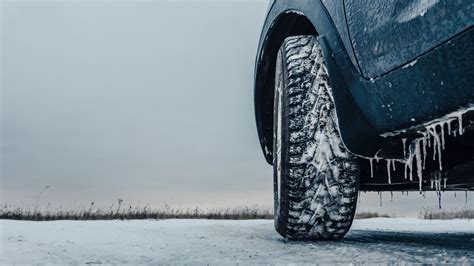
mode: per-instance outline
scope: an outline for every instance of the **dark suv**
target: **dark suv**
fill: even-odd
[[[474,0],[396,0],[390,1],[368,0],[276,0],[271,3],[263,29],[258,49],[255,72],[255,110],[258,133],[266,160],[274,167],[275,227],[280,234],[291,239],[341,239],[349,229],[354,215],[359,191],[450,190],[474,190]]]

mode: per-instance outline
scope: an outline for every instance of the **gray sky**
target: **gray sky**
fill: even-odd
[[[189,1],[3,1],[1,9],[1,202],[31,206],[42,187],[50,185],[41,199],[41,204],[50,203],[65,206],[83,206],[92,201],[107,206],[121,197],[128,203],[158,206],[167,203],[173,206],[231,207],[256,204],[269,209],[272,205],[272,168],[264,162],[257,139],[253,111],[253,67],[258,39],[268,3],[264,0]],[[424,199],[413,194],[409,198],[399,197],[380,208],[377,194],[364,195],[359,208],[390,213],[416,214],[421,208],[437,206],[434,195]],[[458,208],[464,206],[464,194],[459,192],[456,199],[450,194],[445,196],[444,205]]]

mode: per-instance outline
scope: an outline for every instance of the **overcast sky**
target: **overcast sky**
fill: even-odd
[[[265,208],[272,207],[272,168],[265,162],[258,143],[253,112],[253,66],[260,31],[268,4],[267,0],[185,1],[2,1],[1,13],[1,202],[31,206],[40,190],[49,184],[40,201],[41,205],[84,206],[93,201],[100,205],[108,206],[119,198],[133,204],[160,206],[165,203],[179,207],[231,207],[256,204]],[[386,192],[383,208],[379,207],[378,194],[363,195],[360,210],[375,210],[392,214],[416,215],[421,209],[436,206],[437,201],[433,194],[424,199],[415,193],[401,198],[397,192],[392,204]],[[464,193],[445,193],[444,206],[460,208],[464,206]]]

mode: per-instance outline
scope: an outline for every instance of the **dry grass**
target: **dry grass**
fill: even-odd
[[[88,207],[81,210],[65,210],[60,208],[53,210],[48,207],[42,210],[35,208],[16,207],[6,204],[0,209],[0,219],[24,220],[39,221],[64,220],[116,220],[145,219],[203,219],[226,220],[272,219],[274,214],[268,210],[256,207],[258,206],[228,209],[201,209],[197,208],[191,209],[175,209],[166,205],[161,209],[154,209],[147,206],[143,207],[123,206],[123,201],[119,199],[117,207],[113,205],[108,208],[95,208],[93,201]],[[355,219],[363,219],[381,217],[389,217],[388,215],[375,212],[362,212],[355,215]]]
[[[65,210],[59,209],[52,211],[45,210],[39,211],[29,208],[14,208],[6,206],[0,210],[0,219],[27,220],[39,221],[62,220],[108,220],[145,219],[199,219],[234,220],[263,219],[273,219],[273,215],[270,211],[257,208],[249,208],[249,207],[229,209],[211,209],[205,210],[197,208],[193,209],[176,209],[166,206],[162,209],[153,209],[147,206],[143,207],[121,207],[121,201],[118,207],[113,206],[107,209],[95,208],[93,202],[88,209],[78,210]]]
[[[361,219],[378,218],[390,218],[390,216],[386,214],[380,214],[376,212],[359,212],[361,213],[356,213],[355,218],[356,219]]]
[[[470,210],[464,209],[466,210],[454,211],[432,211],[428,210],[421,212],[419,217],[423,219],[434,220],[439,220],[460,219],[474,219],[474,210]]]
[[[28,207],[16,207],[11,205],[5,204],[0,209],[0,219],[43,221],[58,220],[110,220],[149,219],[200,219],[233,220],[266,219],[273,219],[273,212],[267,209],[258,208],[258,206],[228,209],[202,209],[198,208],[190,209],[178,209],[172,208],[167,205],[160,209],[155,209],[148,206],[141,207],[139,206],[134,207],[130,205],[124,207],[123,200],[119,199],[117,205],[112,204],[109,208],[96,208],[93,201],[87,208],[83,208],[79,210],[66,210],[61,208],[51,209],[50,204],[45,208],[39,209],[36,203],[34,208]],[[432,220],[435,219],[445,220],[452,219],[474,219],[474,210],[465,209],[458,211],[441,211],[425,210],[420,213],[419,218]],[[385,218],[391,218],[386,214],[380,214],[376,212],[357,212],[354,219],[365,219],[382,217]]]

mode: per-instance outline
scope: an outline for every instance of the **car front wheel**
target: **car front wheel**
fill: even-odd
[[[318,240],[341,239],[348,231],[352,223],[356,207],[359,183],[359,167],[357,158],[346,149],[340,136],[335,104],[321,48],[315,36],[294,36],[286,39],[279,50],[276,67],[274,102],[274,136],[273,149],[275,216],[275,226],[280,235],[290,239]]]

